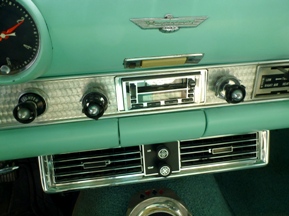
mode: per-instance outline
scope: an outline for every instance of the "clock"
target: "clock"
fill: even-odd
[[[47,68],[51,60],[52,51],[50,39],[45,21],[41,14],[32,1],[17,0],[0,0],[0,84],[10,84],[29,81],[43,74]]]

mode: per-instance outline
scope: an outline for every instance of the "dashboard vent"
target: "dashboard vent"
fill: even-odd
[[[180,142],[181,166],[182,168],[186,168],[208,164],[212,164],[228,162],[240,161],[244,160],[249,161],[247,160],[257,161],[259,153],[258,148],[258,141],[257,132],[252,134],[238,135],[231,136],[217,137],[205,139],[193,140]]]
[[[141,158],[141,154],[139,146],[135,146],[137,147],[132,147],[109,149],[82,152],[54,155],[52,157],[53,165],[54,179],[55,183],[63,183],[84,181],[93,179],[93,180],[112,177],[137,174],[142,172]]]
[[[39,165],[43,190],[50,193],[114,185],[121,185],[131,183],[136,183],[156,180],[163,177],[159,174],[159,165],[158,150],[163,148],[169,150],[169,156],[163,160],[172,170],[170,175],[167,178],[190,175],[221,172],[235,170],[265,166],[268,162],[269,148],[269,131],[258,131],[260,132],[238,135],[229,135],[213,137],[209,137],[192,140],[179,141],[166,143],[159,143],[143,146],[136,146],[94,150],[90,151],[69,153],[64,154],[39,156]]]

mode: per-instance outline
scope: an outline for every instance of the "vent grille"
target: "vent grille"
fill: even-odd
[[[106,178],[113,177],[117,177],[125,175],[132,175],[142,173],[141,153],[139,145],[134,147],[132,147],[109,149],[99,150],[56,155],[52,155],[53,163],[54,179],[55,183],[66,183],[80,181],[101,179]]]
[[[189,141],[184,141],[180,143],[181,163],[181,167],[184,168],[208,164],[224,162],[228,162],[244,160],[258,160],[258,149],[257,147],[258,143],[257,139],[257,135],[255,132],[254,134],[236,135],[232,136],[218,137],[206,139],[193,140]]]
[[[39,156],[39,165],[41,174],[42,184],[44,191],[52,193],[79,189],[92,188],[113,185],[118,185],[155,180],[161,177],[157,174],[158,170],[155,166],[158,161],[156,153],[157,147],[165,145],[171,152],[169,158],[164,161],[172,167],[177,163],[177,167],[168,178],[173,177],[236,170],[264,166],[268,164],[269,146],[269,131],[261,131],[254,133],[228,136],[210,137],[193,140],[182,141],[167,143],[159,143],[148,145],[146,149],[144,146],[137,146],[98,150],[54,155]],[[156,169],[147,175],[144,169]],[[177,157],[172,157],[173,153]]]

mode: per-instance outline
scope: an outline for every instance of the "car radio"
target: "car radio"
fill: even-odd
[[[118,91],[118,111],[125,111],[137,109],[142,109],[158,107],[173,106],[173,105],[200,104],[205,102],[205,91],[207,70],[197,70],[195,71],[190,71],[186,73],[176,73],[162,74],[147,76],[138,76],[116,77],[116,83]]]

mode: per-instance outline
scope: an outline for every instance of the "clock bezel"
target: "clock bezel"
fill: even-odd
[[[0,85],[6,85],[26,82],[34,79],[42,75],[47,70],[50,65],[52,58],[52,45],[51,40],[47,26],[44,18],[39,10],[35,4],[31,1],[19,0],[15,0],[15,1],[24,7],[33,20],[35,24],[38,31],[39,39],[39,45],[37,53],[34,59],[25,67],[15,74],[7,75],[0,75]]]

